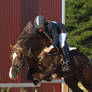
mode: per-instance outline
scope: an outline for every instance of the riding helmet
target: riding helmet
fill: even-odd
[[[37,16],[34,20],[34,24],[35,28],[39,28],[38,29],[42,27],[46,22],[46,20],[44,16]]]

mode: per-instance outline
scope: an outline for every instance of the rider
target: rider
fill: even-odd
[[[69,52],[68,45],[67,47],[66,40],[67,34],[65,25],[59,22],[53,21],[46,21],[45,17],[43,16],[37,16],[34,20],[34,29],[33,33],[40,33],[38,32],[43,33],[44,32],[48,34],[48,35],[52,40],[52,44],[50,45],[51,46],[46,49],[45,48],[45,52],[49,53],[53,48],[58,47],[58,42],[60,46],[59,45],[61,52],[62,50],[62,53],[65,59],[65,63],[62,69],[62,71],[66,71],[70,70],[70,66],[69,62],[70,64]]]

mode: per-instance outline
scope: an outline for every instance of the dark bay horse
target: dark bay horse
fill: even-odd
[[[35,35],[26,31],[25,30],[26,30],[30,30],[25,28],[25,29],[24,31],[19,37],[15,45],[11,47],[11,50],[10,59],[12,62],[12,64],[10,68],[9,75],[10,79],[15,79],[17,76],[18,72],[20,72],[25,64],[28,64],[29,66],[29,70],[27,76],[27,78],[33,82],[35,84],[42,80],[51,81],[53,79],[53,75],[55,75],[54,77],[58,76],[59,77],[64,77],[65,83],[71,88],[73,92],[83,92],[78,86],[78,82],[80,81],[88,91],[88,92],[92,92],[92,62],[89,58],[79,51],[78,50],[74,50],[70,51],[71,63],[71,71],[64,72],[62,71],[60,61],[64,61],[63,60],[63,59],[61,60],[61,57],[57,48],[54,49],[49,53],[48,54],[44,52],[44,49],[50,45],[51,43],[51,41],[44,33],[39,35]],[[35,75],[36,74],[38,75],[35,80],[34,74]]]

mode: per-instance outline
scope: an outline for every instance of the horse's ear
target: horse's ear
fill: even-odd
[[[11,49],[13,47],[11,43],[10,46]]]

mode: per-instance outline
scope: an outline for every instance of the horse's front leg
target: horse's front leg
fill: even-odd
[[[29,69],[29,70],[27,74],[27,79],[30,81],[34,83],[34,85],[37,85],[39,82],[39,80],[35,80],[33,77],[34,71],[34,69]]]

